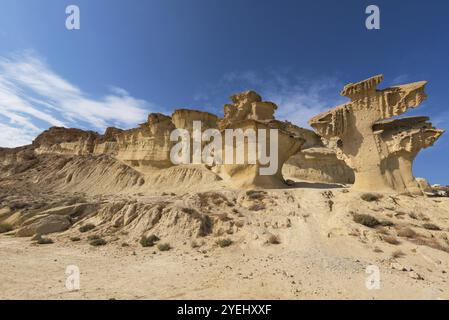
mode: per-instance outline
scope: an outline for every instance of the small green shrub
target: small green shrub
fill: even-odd
[[[159,251],[168,251],[172,249],[172,248],[169,243],[160,243],[162,244],[158,244],[157,249],[158,247]]]
[[[81,226],[79,229],[80,232],[82,233],[87,232],[95,228],[95,225],[93,224],[88,224]]]
[[[370,202],[379,201],[382,197],[382,195],[373,193],[365,193],[361,195],[361,199],[365,201]]]
[[[361,224],[368,227],[373,228],[377,226],[381,225],[381,222],[374,217],[370,215],[366,214],[354,214],[353,217],[354,222]]]
[[[95,246],[102,246],[107,244],[107,241],[101,238],[96,238],[98,239],[94,239],[89,242],[90,245]]]
[[[154,246],[156,242],[160,240],[156,235],[151,235],[147,237],[146,236],[142,236],[140,240],[140,245],[141,243],[142,247],[150,247]]]
[[[13,226],[7,223],[1,223],[0,226],[0,233],[5,233],[13,230]]]
[[[93,240],[96,240],[100,239],[100,236],[96,235],[91,235],[86,238],[91,241]]]
[[[70,240],[74,242],[77,242],[81,240],[81,238],[79,237],[71,237]]]
[[[248,190],[247,192],[246,190],[246,195],[247,195],[249,199],[254,200],[260,200],[264,199],[267,193],[265,191],[253,190]]]
[[[393,226],[394,226],[394,223],[392,221],[386,220],[382,220],[380,223],[381,225],[386,227]]]
[[[422,227],[428,230],[439,231],[442,229],[438,226],[434,224],[430,223],[426,223],[422,225]]]
[[[195,209],[191,208],[185,208],[185,207],[181,209],[184,213],[191,215],[193,215],[197,214],[197,211]]]
[[[230,246],[233,242],[231,239],[227,238],[223,239],[220,239],[216,241],[216,244],[220,247],[222,248]]]

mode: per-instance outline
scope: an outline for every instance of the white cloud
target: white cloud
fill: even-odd
[[[11,126],[0,123],[0,147],[14,147],[29,144],[34,138],[34,136],[29,130],[21,128]]]
[[[283,120],[287,120],[299,126],[310,128],[307,122],[313,117],[322,112],[330,109],[348,100],[338,96],[342,87],[338,82],[332,79],[321,79],[308,81],[297,80],[296,84],[281,78],[280,85],[267,88],[264,98],[274,102],[278,105],[278,109],[276,113],[276,118]]]
[[[133,126],[144,120],[153,105],[143,100],[134,98],[125,89],[111,86],[109,94],[97,99],[90,97],[78,87],[54,72],[48,65],[35,55],[31,53],[27,53],[8,57],[0,57],[0,115],[9,121],[8,123],[0,123],[5,131],[0,133],[0,146],[15,146],[28,143],[41,131],[50,126],[77,126],[102,131],[111,124],[127,127]],[[15,134],[17,139],[7,139]]]
[[[400,85],[407,82],[411,81],[410,76],[407,74],[400,74],[391,80],[391,84],[389,85]]]

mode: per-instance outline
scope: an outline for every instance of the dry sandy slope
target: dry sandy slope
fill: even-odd
[[[354,209],[393,221],[396,227],[385,228],[394,236],[397,225],[409,225],[428,238],[445,238],[448,224],[449,199],[412,198],[405,196],[395,196],[393,201],[387,194],[379,202],[363,202],[357,193],[332,189],[332,212],[324,189],[295,188],[287,190],[269,190],[267,197],[275,199],[277,204],[262,212],[243,211],[248,224],[230,237],[235,241],[230,247],[220,248],[214,244],[216,237],[212,235],[207,236],[205,245],[198,249],[192,249],[188,240],[184,243],[175,242],[174,249],[168,252],[160,252],[155,248],[143,248],[132,242],[130,247],[120,247],[121,239],[101,247],[91,247],[85,241],[71,242],[66,238],[73,230],[61,235],[51,235],[56,244],[38,246],[28,239],[0,235],[0,298],[5,299],[97,299],[267,299],[449,299],[448,273],[449,269],[449,253],[401,238],[398,246],[386,243],[378,229],[370,229],[353,222],[349,212]],[[81,291],[70,292],[65,287],[65,270],[68,265],[77,265],[81,272]],[[368,290],[365,285],[368,265],[377,265],[381,273],[380,290]],[[431,221],[440,225],[444,230],[432,232],[421,228],[422,221],[403,217],[411,212],[431,217]],[[289,217],[292,226],[282,228],[265,225],[273,217]],[[270,245],[264,243],[264,230],[279,235],[282,244]],[[296,215],[292,215],[284,200],[292,197],[301,204]],[[402,271],[391,268],[394,263],[415,271]],[[393,259],[392,253],[399,249],[405,254]],[[421,280],[412,278],[415,272],[422,276]],[[263,222],[260,228],[253,225],[258,221]]]
[[[134,249],[111,247],[96,249],[79,246],[58,245],[34,248],[26,240],[1,237],[0,243],[3,256],[7,255],[9,259],[1,259],[0,264],[2,271],[0,278],[1,284],[0,299],[204,299],[391,299],[424,299],[449,298],[449,288],[446,282],[434,283],[423,280],[414,280],[407,277],[403,272],[381,268],[381,290],[367,290],[365,286],[365,269],[372,261],[343,258],[318,251],[304,252],[278,252],[278,250],[248,252],[239,248],[214,253],[210,256],[178,250],[154,255],[143,249],[137,249],[135,257],[133,253]],[[69,292],[65,287],[65,267],[72,264],[78,265],[81,272],[81,291]]]

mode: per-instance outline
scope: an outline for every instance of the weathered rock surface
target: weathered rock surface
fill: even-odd
[[[48,234],[56,232],[61,232],[67,230],[71,225],[70,219],[68,217],[59,215],[48,215],[43,217],[37,216],[25,222],[21,228],[17,230],[15,235],[19,237],[27,237],[32,236],[37,234],[42,235]]]
[[[427,97],[423,90],[427,82],[423,81],[393,87],[381,90],[376,89],[377,85],[383,80],[383,76],[379,75],[363,81],[345,86],[341,94],[351,99],[351,101],[314,117],[309,122],[314,129],[322,136],[327,139],[328,143],[336,152],[339,158],[345,161],[348,166],[354,170],[355,176],[354,189],[373,191],[390,191],[407,192],[421,194],[421,190],[412,173],[412,164],[417,154],[421,149],[431,146],[442,134],[443,130],[436,129],[428,122],[426,117],[414,117],[399,119],[388,119],[405,113],[409,109],[417,106]]]
[[[277,149],[273,150],[277,155],[277,163],[274,174],[261,174],[261,170],[265,169],[270,165],[262,164],[258,158],[255,164],[251,164],[246,156],[244,164],[237,164],[237,160],[232,164],[226,164],[222,165],[222,172],[230,179],[234,186],[239,187],[244,187],[259,186],[269,188],[274,188],[286,185],[282,175],[282,168],[285,162],[293,155],[300,151],[305,139],[300,135],[292,130],[288,130],[288,127],[293,125],[274,120],[274,113],[277,107],[274,103],[262,101],[261,97],[253,91],[249,91],[231,96],[232,104],[225,105],[224,117],[220,122],[220,126],[224,140],[226,129],[243,129],[244,133],[247,129],[254,130],[259,141],[259,129],[266,131],[266,147],[269,154],[272,138],[269,129],[276,129],[278,136],[278,144]],[[260,147],[252,145],[245,139],[243,145],[246,155],[252,147],[254,151]],[[222,155],[226,156],[225,148]],[[234,159],[236,157],[234,149]]]
[[[275,120],[274,113],[277,107],[274,103],[265,101],[254,91],[248,91],[231,96],[232,103],[224,106],[224,118],[220,119],[211,113],[196,110],[178,109],[170,117],[156,112],[149,115],[147,122],[140,124],[138,128],[123,130],[115,128],[108,128],[104,135],[89,131],[54,127],[44,132],[35,139],[32,146],[36,154],[83,155],[107,155],[119,160],[127,165],[144,174],[154,173],[161,169],[166,169],[174,166],[170,158],[170,152],[176,141],[170,141],[170,135],[174,129],[185,129],[192,135],[194,121],[200,121],[202,133],[208,129],[221,129],[223,143],[225,139],[224,130],[229,129],[268,129],[277,129],[279,133],[279,148],[275,150],[278,154],[278,166],[273,174],[266,176],[260,174],[260,168],[265,167],[259,163],[228,164],[224,165],[217,163],[212,166],[220,166],[212,171],[222,174],[235,186],[240,187],[244,186],[277,187],[284,185],[282,170],[283,165],[289,158],[300,150],[301,146],[307,140],[310,145],[311,132],[297,127],[289,123]],[[76,173],[68,175],[68,183],[75,179]],[[207,144],[203,140],[202,147]],[[237,148],[237,141],[233,147]],[[249,147],[245,145],[245,151]],[[269,142],[269,133],[267,137]]]
[[[354,184],[354,172],[346,165],[344,161],[338,159],[334,151],[323,146],[324,147],[314,147],[305,149],[291,157],[285,164],[283,168],[283,172],[284,176],[287,176],[315,182],[350,184]]]

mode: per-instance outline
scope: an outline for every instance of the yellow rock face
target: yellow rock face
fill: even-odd
[[[256,129],[278,129],[279,146],[274,150],[278,155],[278,164],[272,175],[261,175],[260,171],[265,165],[258,162],[254,164],[245,162],[241,164],[215,164],[209,168],[231,182],[230,184],[239,187],[274,187],[285,186],[281,171],[285,161],[300,150],[305,140],[298,133],[300,128],[274,119],[274,113],[277,107],[274,103],[265,101],[254,91],[248,91],[231,96],[232,103],[224,106],[224,118],[220,119],[211,113],[186,109],[179,109],[174,112],[171,117],[157,113],[150,114],[147,121],[136,128],[128,130],[122,130],[114,128],[108,128],[104,135],[77,129],[51,128],[40,135],[33,144],[35,152],[39,154],[96,155],[106,154],[112,156],[142,173],[146,173],[174,166],[169,155],[173,146],[177,143],[170,140],[171,133],[176,129],[184,129],[189,132],[192,146],[194,120],[201,122],[201,132],[210,129],[220,129],[225,142],[224,133],[226,129]],[[246,144],[244,150],[246,155],[249,148]],[[267,145],[271,144],[267,133],[268,140]],[[200,146],[205,147],[205,141]],[[294,126],[297,131],[292,130]]]
[[[348,166],[354,170],[355,176],[354,189],[373,191],[392,191],[416,193],[420,194],[421,190],[412,173],[412,164],[417,154],[421,149],[431,146],[442,134],[443,130],[433,128],[427,117],[416,117],[397,119],[388,119],[405,113],[409,108],[414,108],[427,98],[424,89],[426,82],[422,81],[393,87],[381,90],[375,89],[384,77],[379,75],[363,81],[345,86],[341,94],[351,99],[348,103],[338,106],[331,110],[318,115],[309,121],[310,125],[322,136],[327,139],[328,143],[336,152],[338,157],[346,162]]]

